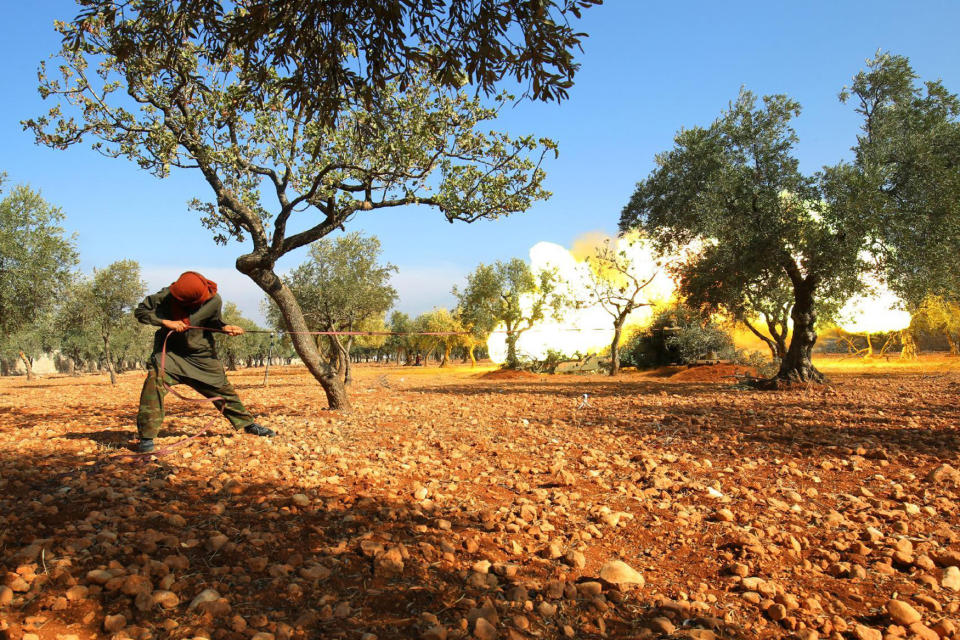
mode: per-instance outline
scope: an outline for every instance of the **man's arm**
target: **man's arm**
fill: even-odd
[[[158,316],[157,311],[165,294],[166,290],[161,290],[160,292],[146,297],[134,310],[134,315],[139,322],[155,326],[164,326],[163,319]]]

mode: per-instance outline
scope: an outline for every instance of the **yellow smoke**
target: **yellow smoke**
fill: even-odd
[[[629,330],[649,324],[655,306],[666,302],[673,298],[676,286],[660,265],[651,246],[636,235],[614,238],[599,232],[589,232],[578,237],[570,250],[554,243],[540,242],[530,249],[530,267],[536,273],[548,269],[555,269],[563,282],[564,294],[580,303],[576,308],[568,308],[559,320],[547,318],[522,334],[517,342],[518,354],[523,358],[544,359],[548,350],[555,350],[569,356],[601,352],[609,346],[614,334],[612,316],[597,302],[590,297],[590,279],[594,273],[620,286],[627,281],[623,275],[609,269],[596,270],[594,261],[589,260],[601,247],[607,247],[616,252],[623,252],[631,272],[642,281],[653,278],[653,282],[641,292],[639,299],[649,305],[639,307],[629,315],[625,326],[624,339],[629,334]],[[491,359],[498,364],[506,360],[506,333],[501,325],[488,339],[488,349]],[[528,313],[533,300],[528,295],[520,301]]]

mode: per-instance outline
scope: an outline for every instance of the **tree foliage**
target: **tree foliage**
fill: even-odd
[[[656,169],[639,185],[621,216],[621,229],[640,228],[652,237],[662,251],[674,253],[684,248],[698,247],[679,268],[680,279],[701,278],[700,286],[718,284],[726,274],[736,274],[739,285],[757,282],[774,272],[788,282],[793,294],[792,306],[793,336],[777,377],[792,380],[822,380],[810,357],[816,338],[816,299],[823,296],[840,299],[859,286],[863,233],[834,209],[822,205],[818,179],[801,174],[792,150],[798,139],[789,122],[800,113],[800,105],[784,95],[765,96],[759,106],[753,94],[743,89],[735,102],[709,128],[695,127],[677,133],[674,149],[656,156]],[[746,290],[736,292],[745,299]]]
[[[111,384],[116,384],[116,374],[111,346],[111,338],[117,334],[117,329],[132,320],[131,315],[132,310],[142,299],[146,290],[146,283],[141,279],[139,263],[132,260],[119,260],[102,269],[95,269],[89,288],[89,296],[88,303],[94,324],[97,328],[103,347],[103,359],[110,375]]]
[[[843,206],[852,215],[861,216],[870,229],[873,254],[881,261],[889,286],[914,310],[930,295],[960,297],[960,272],[955,265],[960,251],[960,99],[939,81],[921,83],[906,57],[880,52],[841,94],[841,99],[853,103],[856,111],[863,119],[853,165],[845,168],[851,175],[847,188],[838,192],[835,206]]]
[[[264,329],[243,315],[235,303],[227,301],[224,305],[221,314],[223,320],[226,324],[241,327],[246,333],[239,337],[231,337],[224,334],[215,334],[215,342],[218,355],[229,370],[235,370],[238,365],[252,366],[262,363],[268,356],[270,340],[270,334],[260,333]]]
[[[607,314],[611,316],[614,328],[614,336],[611,342],[611,376],[618,375],[620,368],[620,343],[624,325],[629,315],[635,310],[650,303],[640,297],[642,293],[656,278],[658,271],[648,272],[645,266],[633,260],[625,249],[618,249],[609,242],[598,247],[588,259],[589,266],[587,284],[591,299],[601,306]],[[639,241],[635,239],[627,243],[631,245]]]
[[[392,274],[396,272],[396,267],[390,264],[380,264],[381,248],[379,239],[374,236],[365,236],[358,232],[352,232],[334,239],[324,238],[311,245],[308,260],[291,271],[287,278],[288,285],[303,312],[307,327],[312,331],[360,331],[376,318],[381,317],[392,307],[397,298],[396,290],[389,284]],[[331,335],[329,339],[330,353],[338,370],[349,381],[349,353],[355,340],[353,336]]]
[[[307,327],[295,299],[273,269],[280,257],[326,236],[360,212],[418,204],[438,208],[448,220],[474,221],[526,210],[532,202],[544,198],[542,160],[556,148],[551,140],[479,131],[512,96],[498,94],[489,104],[435,79],[429,60],[383,57],[403,72],[384,79],[371,101],[337,92],[321,93],[307,101],[290,81],[302,78],[282,65],[319,64],[326,75],[329,58],[313,59],[295,46],[344,38],[347,32],[320,39],[312,28],[297,33],[304,15],[322,15],[304,7],[305,14],[276,14],[281,31],[261,31],[259,18],[241,19],[247,11],[273,14],[273,5],[232,5],[225,11],[215,2],[180,4],[142,0],[121,5],[91,0],[88,11],[57,27],[64,37],[57,77],[40,68],[40,94],[57,102],[46,115],[25,122],[40,143],[62,149],[92,137],[94,148],[109,156],[126,158],[161,178],[176,166],[198,170],[212,191],[212,200],[195,199],[192,204],[219,242],[250,240],[252,247],[237,260],[237,268],[256,282],[278,305],[299,355],[322,385],[333,408],[350,407],[336,371],[320,358],[314,342],[301,334]],[[347,37],[349,61],[365,60]],[[441,34],[443,28],[427,22],[422,33]],[[534,57],[524,62],[532,69],[549,63]],[[313,117],[324,109],[336,111],[333,118]],[[502,31],[492,30],[494,41],[503,42]]]
[[[33,329],[37,322],[51,312],[71,278],[71,271],[78,261],[74,238],[67,236],[60,224],[63,218],[61,210],[45,201],[38,192],[24,185],[17,185],[0,202],[0,344],[0,348],[18,355],[26,366],[28,377],[32,377],[31,362],[41,341]],[[0,174],[0,194],[6,178],[5,174]]]
[[[503,78],[510,77],[526,87],[526,94],[536,100],[560,100],[566,97],[578,67],[572,52],[579,49],[585,34],[576,31],[570,22],[590,6],[601,4],[603,0],[497,0],[478,3],[473,0],[434,1],[376,0],[285,0],[229,2],[222,0],[195,0],[190,2],[85,0],[78,16],[61,29],[66,49],[79,50],[101,47],[101,32],[114,33],[107,52],[131,67],[149,66],[174,55],[182,45],[203,52],[203,62],[212,63],[234,55],[240,59],[235,71],[241,82],[242,99],[262,104],[268,101],[262,88],[271,74],[291,105],[309,117],[329,124],[356,105],[375,106],[388,82],[403,88],[417,82],[417,68],[429,68],[431,80],[439,86],[458,89],[465,81],[490,95]]]
[[[507,367],[515,369],[520,365],[516,344],[521,334],[549,315],[556,317],[560,315],[568,300],[558,291],[559,277],[555,270],[544,270],[534,273],[527,263],[520,259],[515,258],[506,263],[498,261],[490,265],[480,264],[475,271],[467,276],[467,283],[463,290],[454,288],[453,292],[459,302],[459,314],[468,330],[488,335],[501,323],[507,335]]]

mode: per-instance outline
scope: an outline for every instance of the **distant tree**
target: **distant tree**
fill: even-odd
[[[379,354],[381,350],[387,343],[388,336],[386,334],[389,330],[386,324],[385,313],[370,317],[359,324],[358,330],[362,332],[368,332],[368,334],[356,336],[354,343],[354,348],[363,352],[368,356],[374,353]]]
[[[431,334],[445,334],[443,335],[425,335],[421,337],[421,344],[425,345],[425,352],[437,352],[440,356],[440,367],[445,367],[449,365],[451,350],[455,347],[460,346],[463,342],[463,336],[458,335],[465,330],[447,308],[436,307],[430,311],[421,315],[415,323],[416,330]]]
[[[311,245],[308,261],[295,268],[288,276],[288,286],[300,305],[308,328],[313,331],[358,331],[363,324],[386,313],[397,299],[396,291],[389,283],[397,268],[390,264],[380,264],[381,247],[378,238],[352,232],[334,239],[321,239]],[[351,382],[350,353],[355,336],[329,336],[333,364],[343,377],[344,384]]]
[[[411,364],[411,354],[412,350],[409,336],[404,334],[409,333],[412,329],[412,321],[408,314],[397,311],[394,311],[390,316],[388,326],[388,330],[394,334],[388,337],[384,345],[395,354],[397,362],[407,365]]]
[[[476,353],[476,349],[486,344],[489,337],[489,332],[484,332],[483,327],[479,327],[473,324],[470,314],[465,311],[459,304],[453,311],[453,318],[456,323],[464,333],[459,337],[458,346],[462,347],[466,356],[470,360],[472,368],[477,365]]]
[[[931,295],[924,299],[913,315],[912,328],[934,334],[942,335],[946,340],[952,355],[960,355],[960,300],[952,300],[941,296]]]
[[[759,108],[753,94],[743,89],[735,102],[709,128],[695,127],[678,132],[673,150],[657,155],[655,170],[639,184],[621,218],[621,230],[639,228],[654,239],[661,250],[673,252],[697,243],[720,250],[695,252],[679,270],[686,277],[711,271],[740,274],[741,282],[754,282],[773,271],[784,276],[792,291],[792,337],[775,379],[782,381],[823,381],[823,375],[812,365],[811,354],[816,340],[817,298],[823,296],[838,300],[859,287],[859,273],[865,268],[860,255],[865,236],[854,220],[823,204],[817,179],[801,174],[791,150],[798,139],[789,121],[801,111],[798,104],[784,95],[766,96]]]
[[[228,370],[236,370],[238,365],[242,363],[246,366],[250,366],[253,361],[266,357],[269,344],[269,334],[257,333],[246,333],[240,338],[231,338],[223,334],[215,334],[215,341],[217,352],[221,360],[225,362]],[[256,332],[264,330],[254,322],[243,315],[235,304],[229,301],[224,303],[222,314],[223,321],[230,325],[239,326],[248,332]]]
[[[71,366],[74,371],[91,369],[93,364],[98,361],[102,351],[102,344],[95,325],[89,301],[91,296],[89,278],[77,276],[71,282],[62,295],[55,313],[56,337],[59,351],[71,361]]]
[[[643,292],[656,278],[658,271],[650,271],[647,265],[635,263],[626,250],[616,248],[609,242],[598,247],[588,259],[589,266],[587,284],[589,296],[607,312],[613,320],[614,334],[610,347],[611,355],[611,364],[610,375],[615,376],[619,374],[621,362],[620,353],[620,343],[624,326],[629,315],[639,307],[651,304],[640,297]]]
[[[143,367],[149,359],[152,353],[153,342],[152,338],[156,328],[138,322],[131,312],[127,312],[123,320],[111,335],[111,352],[116,372],[121,373],[129,369]]]
[[[72,268],[78,263],[74,239],[67,236],[59,224],[63,218],[61,210],[45,201],[39,193],[23,185],[15,186],[0,202],[0,342],[5,350],[15,352],[24,365],[28,381],[33,378],[32,357],[27,341],[36,346],[39,342],[31,329],[38,319],[52,311],[70,280]],[[6,178],[6,174],[0,174],[0,194]]]
[[[463,320],[473,331],[489,335],[501,322],[506,332],[507,354],[506,368],[519,369],[520,363],[517,351],[517,341],[523,333],[548,316],[559,317],[568,301],[558,290],[559,277],[555,270],[544,270],[534,273],[525,261],[515,258],[506,263],[498,261],[491,265],[479,265],[475,271],[467,276],[467,286],[462,290],[454,288],[454,295],[458,298]]]
[[[119,260],[102,269],[96,269],[90,282],[88,303],[91,313],[92,321],[97,328],[102,344],[103,359],[110,376],[111,384],[116,384],[116,374],[111,347],[111,338],[123,323],[133,321],[129,314],[142,299],[146,290],[146,283],[141,279],[139,263],[132,260]]]
[[[274,300],[299,356],[324,389],[331,408],[350,408],[338,369],[320,355],[296,299],[274,268],[280,258],[337,230],[360,212],[421,204],[438,209],[447,220],[474,221],[519,212],[549,195],[543,188],[542,160],[556,149],[553,141],[490,132],[487,124],[513,96],[499,95],[486,102],[458,88],[468,77],[493,79],[507,69],[531,80],[534,95],[553,95],[567,80],[538,70],[572,68],[568,49],[578,37],[551,18],[581,5],[570,0],[561,7],[549,2],[516,11],[506,9],[515,3],[461,3],[416,12],[408,2],[392,7],[400,13],[386,20],[382,2],[338,3],[283,2],[304,10],[285,15],[268,3],[254,10],[241,3],[93,2],[71,22],[57,25],[64,38],[56,78],[40,68],[40,94],[58,101],[46,115],[25,122],[41,144],[63,149],[91,137],[95,148],[107,155],[127,158],[160,178],[175,168],[197,169],[211,189],[211,201],[192,201],[218,242],[251,241],[235,265]],[[463,54],[415,53],[416,43],[435,38]],[[341,70],[373,63],[361,77],[359,95]],[[334,83],[318,95],[312,80],[301,84],[312,68]],[[379,33],[366,30],[384,23],[415,29]],[[504,29],[526,25],[520,47]],[[387,42],[401,58],[376,48]],[[468,36],[466,42],[446,39],[451,33]],[[365,56],[387,61],[389,71]],[[495,61],[494,73],[482,65]],[[476,25],[492,29],[474,33]],[[547,50],[527,48],[545,43]]]

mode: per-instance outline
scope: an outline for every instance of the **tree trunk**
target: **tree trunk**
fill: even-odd
[[[103,335],[102,337],[104,344],[104,356],[106,365],[110,378],[111,385],[116,385],[116,374],[112,359],[112,357],[109,346],[109,335]]]
[[[323,361],[315,343],[307,333],[308,329],[301,309],[291,291],[270,268],[259,267],[256,262],[257,256],[243,256],[237,260],[237,269],[247,275],[276,303],[285,321],[293,347],[302,361],[324,390],[330,409],[337,410],[350,410],[351,406],[345,388],[336,371]]]
[[[517,356],[517,342],[520,334],[507,328],[507,333],[506,341],[507,349],[507,356],[506,365],[508,369],[519,369],[519,360]]]
[[[34,375],[32,369],[32,364],[26,354],[21,350],[19,352],[19,356],[23,363],[25,367],[26,377],[28,381],[32,381],[34,379]]]
[[[343,354],[345,363],[344,372],[344,385],[349,387],[352,383],[351,352],[354,339],[351,335],[350,337],[348,337],[346,346]]]
[[[444,345],[442,360],[439,366],[444,367],[448,366],[449,362],[451,348],[447,345]]]
[[[618,319],[614,326],[615,330],[610,349],[611,349],[611,361],[610,376],[617,376],[620,371],[620,357],[619,344],[621,337],[624,317],[623,319]]]
[[[955,355],[960,355],[960,347],[950,332],[945,332],[946,338],[948,342],[950,355],[957,356]]]
[[[812,351],[817,339],[815,328],[816,314],[814,303],[815,284],[808,278],[794,283],[794,295],[795,301],[791,315],[793,322],[793,334],[789,348],[781,363],[780,369],[775,379],[787,382],[824,382],[824,376],[812,365]]]
[[[471,367],[476,367],[477,362],[474,351],[475,349],[475,345],[468,346],[468,355],[471,363]]]

